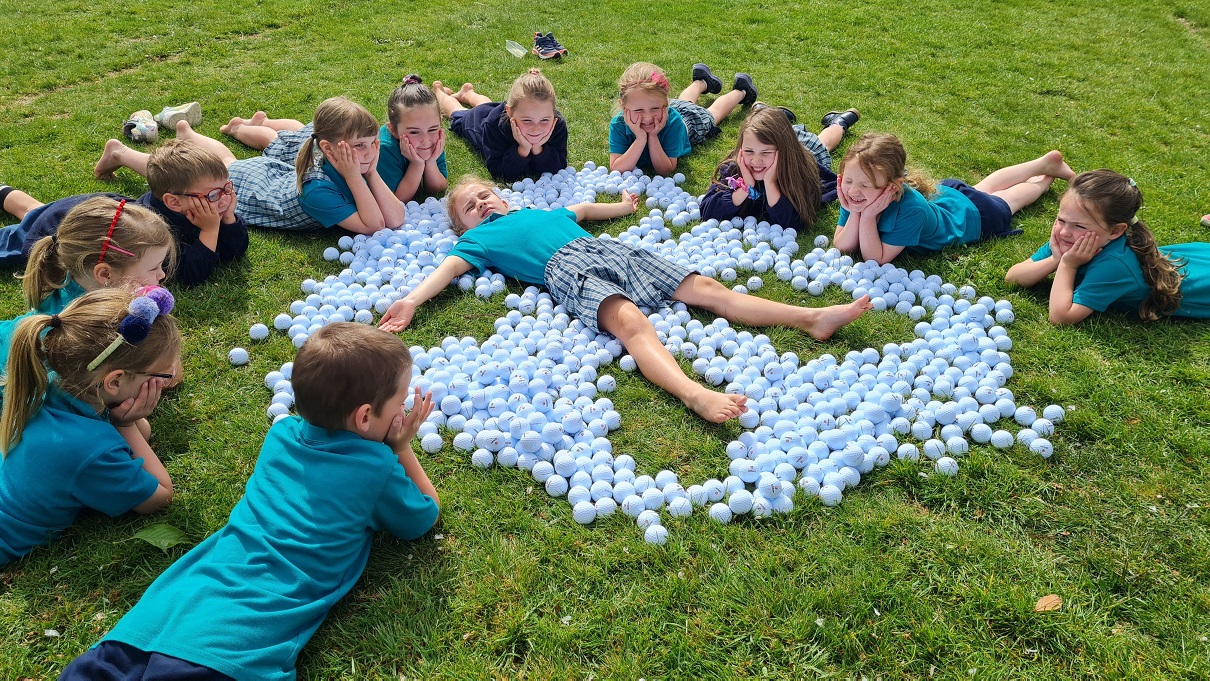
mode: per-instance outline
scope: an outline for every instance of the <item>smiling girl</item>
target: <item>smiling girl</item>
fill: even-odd
[[[565,120],[557,110],[553,85],[536,67],[518,77],[513,83],[504,102],[494,102],[476,91],[471,83],[466,83],[456,92],[436,80],[433,86],[442,114],[450,118],[450,130],[464,139],[484,158],[488,170],[495,179],[509,182],[528,177],[536,178],[545,172],[555,173],[567,166],[567,128]]]
[[[433,91],[423,85],[422,79],[417,74],[411,74],[392,92],[387,108],[389,121],[379,130],[380,152],[377,167],[379,175],[400,201],[410,201],[423,186],[425,192],[432,194],[443,192],[448,186],[445,152],[445,138],[438,101]]]
[[[906,248],[924,252],[934,252],[952,244],[969,244],[985,238],[1021,234],[1010,225],[1012,215],[1035,201],[1048,189],[1055,178],[1069,180],[1075,175],[1058,151],[1051,151],[1034,160],[997,170],[973,187],[953,178],[936,185],[919,171],[907,172],[906,153],[899,139],[891,134],[866,134],[850,146],[841,164],[838,196],[841,208],[834,240],[835,246],[843,251],[857,251],[863,260],[874,260],[883,264],[891,261]]]
[[[1049,301],[1049,321],[1060,325],[1077,324],[1095,311],[1100,312],[1112,307],[1137,312],[1141,319],[1151,322],[1168,315],[1210,319],[1210,243],[1198,242],[1157,247],[1153,234],[1137,216],[1143,198],[1134,181],[1106,168],[1082,173],[1073,178],[1061,200],[1049,241],[1028,259],[1008,269],[1006,282],[1029,287],[1054,274]]]

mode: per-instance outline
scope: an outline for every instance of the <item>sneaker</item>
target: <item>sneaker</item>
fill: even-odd
[[[840,125],[847,134],[850,127],[858,122],[860,118],[860,114],[857,109],[851,108],[843,112],[835,111],[830,112],[824,115],[821,120],[821,124],[826,128],[832,125]]]
[[[714,75],[706,64],[702,63],[693,64],[692,71],[692,81],[704,81],[706,85],[706,93],[713,94],[721,93],[722,81],[718,77]]]
[[[781,111],[786,117],[791,125],[795,124],[797,120],[796,114],[791,110],[784,106],[776,106],[775,108]],[[752,106],[752,111],[754,112],[764,108],[770,108],[770,105],[760,101],[756,101]]]
[[[195,127],[199,125],[202,119],[200,104],[195,101],[173,107],[166,107],[158,114],[154,118],[159,125],[170,130],[175,129],[176,123],[185,119],[191,126]]]
[[[745,92],[745,95],[740,105],[750,105],[756,102],[758,94],[750,75],[745,73],[737,73],[734,78],[733,89]]]
[[[542,34],[541,32],[536,32],[534,38],[534,45],[532,52],[542,59],[560,58],[567,53],[566,49],[554,39],[553,33]]]
[[[142,143],[155,143],[158,139],[158,127],[149,110],[141,110],[133,113],[123,125],[123,135],[133,142]]]

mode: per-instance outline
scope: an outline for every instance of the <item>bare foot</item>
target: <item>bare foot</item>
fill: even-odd
[[[1069,181],[1076,175],[1070,167],[1064,160],[1062,153],[1057,150],[1053,150],[1040,157],[1045,166],[1044,174],[1067,181]]]
[[[192,128],[187,120],[182,120],[177,122],[176,127],[176,134],[178,138],[185,139],[191,139],[198,135]]]
[[[721,423],[740,416],[746,409],[747,396],[740,394],[720,393],[700,386],[700,390],[683,401],[686,405],[705,420],[716,423]]]
[[[126,149],[125,145],[117,139],[109,139],[105,145],[102,155],[94,167],[94,176],[100,180],[115,180],[114,172],[124,165],[121,160],[121,156]]]
[[[451,95],[462,104],[469,105],[466,99],[469,95],[475,94],[473,84],[469,83],[464,83],[458,92]]]
[[[447,95],[453,95],[453,91],[449,87],[445,86],[442,82],[438,80],[433,82],[432,87],[434,91],[438,91],[442,92]]]
[[[867,294],[849,304],[845,305],[837,305],[821,308],[807,308],[814,313],[805,325],[799,328],[811,335],[815,340],[827,340],[840,328],[857,319],[872,307]]]
[[[267,118],[266,112],[262,111],[256,111],[252,117],[246,122],[250,125],[263,126]]]
[[[231,136],[235,136],[238,129],[249,122],[240,117],[233,117],[227,125],[220,126],[220,132]]]

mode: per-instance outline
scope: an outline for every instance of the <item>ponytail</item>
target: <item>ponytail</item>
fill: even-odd
[[[360,137],[378,137],[378,122],[364,107],[344,97],[337,96],[323,101],[317,109],[313,123],[313,132],[310,140],[304,143],[296,159],[297,188],[301,193],[304,175],[314,166],[320,165],[320,159],[316,157],[316,149],[319,141],[326,141],[332,144],[345,140]]]
[[[30,251],[24,274],[18,276],[22,281],[22,291],[27,309],[36,309],[45,298],[53,292],[64,287],[68,274],[59,257],[57,235],[44,237],[36,242]]]
[[[5,391],[2,411],[0,415],[0,453],[6,454],[20,441],[25,424],[40,408],[49,383],[42,346],[42,333],[50,328],[49,337],[58,331],[52,327],[52,317],[48,315],[33,315],[20,322],[12,339],[4,383]]]

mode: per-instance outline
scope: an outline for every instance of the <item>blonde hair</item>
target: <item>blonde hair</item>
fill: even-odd
[[[476,225],[466,225],[461,222],[460,212],[453,208],[462,195],[473,188],[482,187],[495,191],[496,186],[492,183],[472,174],[466,174],[459,178],[447,194],[447,211],[452,224],[452,230],[455,234],[460,236]]]
[[[552,108],[555,109],[555,92],[551,83],[538,68],[532,68],[514,80],[506,96],[506,105],[511,112],[523,101],[549,102]]]
[[[624,104],[628,97],[634,93],[646,93],[662,98],[666,104],[669,96],[670,84],[664,71],[654,64],[647,62],[636,62],[628,67],[618,80],[619,102]]]
[[[388,101],[387,108],[387,115],[392,127],[397,128],[404,112],[414,108],[431,107],[439,122],[440,120],[440,109],[436,95],[430,88],[425,86],[419,76],[408,75],[401,84],[394,89]]]
[[[35,310],[47,296],[64,286],[68,277],[78,280],[86,280],[92,277],[92,270],[98,264],[101,252],[120,203],[110,197],[98,196],[87,199],[71,209],[60,223],[56,234],[39,239],[31,249],[24,274],[20,275],[26,306]],[[168,226],[158,214],[131,201],[127,201],[109,239],[104,262],[109,263],[120,274],[140,260],[150,249],[164,247],[168,249],[165,270],[170,277],[175,265],[177,253],[176,245]],[[128,255],[117,248],[134,254]]]
[[[776,175],[775,182],[785,198],[789,200],[804,227],[809,226],[814,222],[822,196],[818,166],[799,141],[788,119],[780,109],[765,107],[751,112],[742,122],[735,147],[716,168],[714,181],[720,184],[724,171],[738,165],[745,134],[752,134],[759,142],[773,146],[777,153]]]
[[[191,141],[174,138],[167,141],[150,153],[147,161],[146,178],[152,193],[157,199],[163,200],[164,194],[185,194],[201,179],[213,179],[225,182],[229,176],[227,167],[220,157]]]
[[[315,153],[319,141],[325,141],[334,144],[344,140],[361,137],[377,137],[379,126],[377,120],[362,106],[344,97],[338,96],[324,100],[318,107],[314,118],[312,139],[302,145],[296,159],[297,186],[301,192],[304,174],[316,163]]]
[[[296,355],[291,383],[294,391],[296,409],[299,415],[313,425],[332,431],[345,429],[348,417],[362,405],[369,404],[375,416],[380,416],[389,399],[399,388],[399,376],[410,375],[412,359],[407,347],[398,336],[366,325],[346,322],[339,322],[324,326],[309,337]],[[340,381],[331,380],[339,375]]]
[[[134,291],[122,288],[94,290],[77,299],[58,315],[31,315],[20,322],[13,337],[7,367],[3,407],[0,417],[0,452],[7,454],[20,440],[25,426],[41,407],[50,382],[48,370],[57,373],[56,382],[63,391],[96,406],[104,404],[97,389],[103,376],[115,369],[142,374],[172,351],[179,351],[180,335],[174,320],[170,315],[160,315],[155,318],[145,339],[137,344],[123,343],[92,372],[87,366],[112,343],[135,295]]]
[[[901,142],[895,135],[886,133],[866,133],[849,147],[841,163],[841,169],[851,161],[856,161],[863,171],[872,176],[876,173],[881,173],[889,181],[901,178],[927,198],[933,196],[936,192],[935,182],[925,173],[917,169],[908,169],[906,165],[906,152]],[[901,190],[895,198],[900,198],[902,194]]]
[[[1171,314],[1180,306],[1183,275],[1179,268],[1185,263],[1174,261],[1159,251],[1153,234],[1145,224],[1137,218],[1137,213],[1142,206],[1143,197],[1133,180],[1109,169],[1099,169],[1079,174],[1069,182],[1066,193],[1076,198],[1092,213],[1098,214],[1110,229],[1119,224],[1127,225],[1125,233],[1126,243],[1137,256],[1146,283],[1150,290],[1148,297],[1140,304],[1138,314],[1144,321],[1154,321]]]

